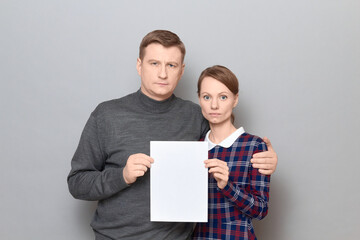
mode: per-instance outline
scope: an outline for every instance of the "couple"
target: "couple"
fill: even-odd
[[[176,97],[173,92],[184,72],[185,47],[177,35],[169,31],[157,30],[146,35],[141,42],[137,67],[141,80],[141,86],[138,91],[121,98],[101,103],[91,114],[82,133],[80,141],[71,163],[71,170],[68,177],[68,184],[71,194],[78,199],[98,201],[98,206],[91,224],[96,240],[111,239],[190,239],[192,234],[194,239],[255,239],[250,218],[261,218],[266,215],[268,198],[269,176],[263,175],[273,173],[276,167],[277,157],[267,139],[268,151],[263,141],[257,137],[244,132],[243,128],[235,129],[232,120],[232,110],[238,99],[238,85],[236,77],[226,67],[216,66],[207,69],[201,74],[198,85],[198,91],[201,108],[196,104]],[[154,161],[149,155],[150,149],[150,141],[191,141],[205,139],[209,144],[209,159],[205,161],[205,167],[209,168],[209,222],[196,225],[195,231],[193,223],[150,222],[150,179],[148,170]]]

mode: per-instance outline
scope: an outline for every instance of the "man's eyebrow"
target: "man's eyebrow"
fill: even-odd
[[[165,63],[168,64],[179,65],[182,63],[180,63],[175,60],[172,60]],[[154,59],[148,59],[147,62],[160,62],[160,60]]]
[[[148,62],[154,61],[158,61],[160,60],[154,59],[149,59]]]

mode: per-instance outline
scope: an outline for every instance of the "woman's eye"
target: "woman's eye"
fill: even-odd
[[[210,98],[210,97],[206,95],[204,96],[203,97],[204,100],[209,100]]]
[[[224,96],[220,96],[221,101],[222,100],[226,100],[227,98],[227,96],[223,95]]]

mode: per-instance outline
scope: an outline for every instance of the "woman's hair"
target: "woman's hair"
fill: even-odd
[[[157,43],[167,48],[168,47],[174,47],[172,46],[178,47],[181,52],[182,56],[182,63],[184,60],[185,54],[186,52],[185,47],[183,43],[179,37],[174,33],[166,30],[155,30],[149,33],[143,38],[139,48],[139,57],[142,61],[143,60],[145,53],[145,48],[149,45],[153,43]]]
[[[238,94],[239,89],[239,85],[238,80],[234,73],[232,72],[227,68],[223,66],[219,65],[214,65],[216,66],[209,67],[202,71],[198,80],[197,86],[197,90],[198,96],[200,96],[201,86],[202,82],[205,77],[211,77],[217,80],[225,85],[234,95]],[[234,123],[234,116],[232,113],[231,118],[232,123]]]

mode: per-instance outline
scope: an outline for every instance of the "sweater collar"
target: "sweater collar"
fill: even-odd
[[[167,99],[160,101],[155,100],[147,96],[143,93],[142,92],[140,88],[135,94],[136,95],[140,105],[145,111],[153,113],[162,113],[167,111],[172,107],[174,103],[176,98],[174,94],[173,94]]]

